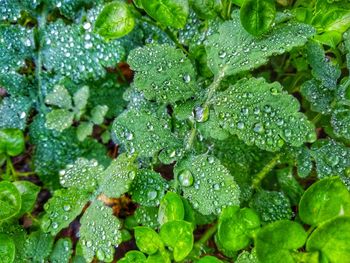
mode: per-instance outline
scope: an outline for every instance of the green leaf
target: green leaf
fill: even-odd
[[[138,203],[142,205],[149,206],[158,206],[160,202],[164,195],[164,193],[168,187],[168,184],[166,180],[162,178],[160,174],[151,170],[145,169],[141,169],[137,171],[136,178],[133,180],[130,191],[133,200]]]
[[[137,246],[142,252],[150,255],[156,253],[159,249],[164,247],[163,243],[159,235],[152,229],[148,227],[140,226],[142,227],[135,227],[135,231],[134,233],[136,241]]]
[[[89,160],[82,158],[78,158],[73,164],[67,165],[66,169],[60,170],[60,182],[62,186],[67,188],[72,187],[85,191],[92,192],[97,188],[98,179],[99,180],[104,169],[104,167],[98,164],[97,160]]]
[[[331,123],[334,132],[337,136],[342,137],[348,140],[350,140],[350,131],[349,127],[350,123],[350,111],[349,107],[343,106],[338,106],[333,110],[331,118]]]
[[[154,254],[148,256],[146,262],[147,263],[169,263],[173,262],[171,260],[170,253],[166,250],[161,250]]]
[[[192,204],[194,208],[204,215],[215,214],[219,214],[224,206],[233,205],[238,205],[239,201],[240,189],[229,172],[220,162],[217,158],[206,154],[205,155],[191,156],[177,163],[174,170],[175,175],[181,186],[183,192],[183,196]]]
[[[178,29],[184,27],[189,13],[189,9],[188,0],[155,0],[151,1],[145,0],[141,0],[143,9],[147,12],[147,14],[165,26],[170,26]]]
[[[271,32],[265,36],[259,38],[255,38],[245,31],[240,23],[238,11],[234,11],[232,15],[232,21],[227,21],[222,24],[219,29],[219,33],[211,36],[206,44],[206,48],[208,56],[208,66],[215,75],[232,75],[256,68],[261,65],[265,64],[270,56],[275,55],[282,54],[290,50],[294,47],[304,45],[309,37],[313,35],[314,31],[311,26],[293,22],[285,24],[279,24],[272,28]]]
[[[102,202],[98,201],[94,201],[86,211],[80,221],[81,222],[80,233],[80,238],[79,242],[81,243],[82,249],[83,254],[87,262],[91,262],[95,255],[99,261],[110,262],[113,260],[115,250],[113,246],[118,246],[121,242],[120,223],[117,217],[114,216],[112,208],[105,206]],[[94,223],[98,221],[98,226]]]
[[[0,233],[0,252],[1,256],[0,261],[2,263],[10,263],[14,262],[15,256],[15,244],[14,242],[8,235]]]
[[[311,151],[311,155],[315,161],[316,165],[317,177],[321,179],[325,177],[331,176],[338,175],[346,182],[348,181],[347,176],[348,178],[347,168],[350,167],[350,149],[343,144],[339,142],[332,140],[325,139],[323,140],[319,140],[312,145]]]
[[[291,205],[289,200],[284,193],[275,191],[269,191],[261,190],[255,194],[249,204],[252,208],[256,210],[260,217],[263,222],[271,222],[283,219],[289,219],[292,217],[293,213],[291,209]]]
[[[120,1],[116,1],[106,5],[101,12],[97,18],[95,22],[95,26],[94,30],[100,35],[106,39],[116,39],[128,34],[134,28],[135,24],[134,18],[126,3]]]
[[[72,125],[74,117],[74,113],[65,109],[56,109],[49,112],[46,116],[46,124],[47,128],[52,129],[54,129],[58,131],[63,131],[63,130],[68,128]]]
[[[65,263],[69,263],[72,255],[73,250],[72,249],[72,241],[68,238],[61,238],[56,242],[52,252],[50,256],[50,262],[56,263],[55,262]]]
[[[46,4],[48,4],[50,8],[55,8],[59,9],[60,13],[68,18],[72,19],[76,17],[79,12],[84,6],[89,5],[90,5],[95,2],[99,2],[100,1],[95,1],[91,2],[90,0],[67,0],[63,1],[59,0],[44,0]]]
[[[221,1],[219,0],[189,0],[191,8],[195,11],[198,16],[203,19],[213,18],[222,10],[223,6]]]
[[[90,122],[81,122],[79,126],[77,128],[77,137],[79,141],[84,141],[86,138],[87,137],[92,134],[93,130],[93,128],[94,124]]]
[[[10,96],[12,97],[6,97],[1,101],[0,110],[0,128],[16,128],[24,130],[26,126],[26,120],[32,105],[32,101],[29,98],[20,96],[18,97]]]
[[[129,156],[126,154],[120,154],[118,158],[112,161],[105,171],[101,173],[101,176],[99,182],[99,187],[98,191],[102,192],[105,195],[109,197],[119,197],[125,193],[129,190],[130,186],[136,175],[137,170],[137,166],[134,161],[135,161],[135,156]]]
[[[119,41],[111,41],[107,43],[99,36],[91,32],[91,22],[88,21],[82,25],[75,24],[67,25],[60,19],[55,22],[50,24],[46,27],[44,40],[42,44],[43,64],[48,72],[54,72],[68,77],[75,81],[91,79],[97,79],[106,75],[106,71],[105,67],[113,67],[125,56],[125,50]]]
[[[45,232],[49,232],[53,235],[57,234],[64,228],[68,227],[71,222],[81,213],[84,207],[88,201],[90,197],[88,193],[83,191],[80,189],[71,187],[73,188],[56,190],[53,196],[44,206],[45,212],[46,212],[42,219],[41,226]]]
[[[246,31],[255,36],[261,35],[267,32],[271,28],[274,21],[276,13],[276,9],[274,1],[270,0],[245,0],[242,5],[240,11],[240,20],[242,25]]]
[[[19,213],[19,217],[20,216],[28,212],[31,212],[36,202],[38,194],[39,194],[41,188],[38,186],[28,181],[15,181],[13,184],[15,185],[21,195],[21,201],[22,201],[21,205],[21,209]]]
[[[277,179],[278,183],[285,195],[289,197],[290,200],[292,205],[296,205],[299,203],[300,199],[304,192],[304,190],[303,189],[294,176],[292,167],[288,167],[277,171]]]
[[[170,221],[163,224],[160,230],[160,236],[166,246],[170,247],[173,251],[175,261],[180,261],[186,258],[187,255],[191,252],[193,245],[194,239],[192,231],[193,231],[192,224],[188,222],[181,220],[174,221]]]
[[[220,125],[232,134],[235,134],[248,145],[254,144],[263,150],[276,151],[280,149],[286,142],[292,146],[300,146],[305,142],[313,142],[316,138],[313,124],[299,111],[300,106],[297,100],[292,96],[285,93],[278,82],[268,83],[262,78],[252,78],[248,79],[242,79],[232,86],[217,95],[213,104],[215,112],[220,120]]]
[[[112,131],[117,141],[123,144],[127,151],[132,154],[132,153],[136,152],[139,157],[152,157],[162,149],[173,148],[177,146],[179,142],[172,133],[170,125],[166,119],[146,111],[139,111],[135,109],[130,109],[119,115],[113,124]]]
[[[158,222],[162,225],[167,222],[175,220],[183,220],[184,218],[185,212],[183,203],[181,197],[177,194],[173,192],[167,192],[165,196],[163,198],[160,203],[158,215]]]
[[[196,262],[199,263],[222,263],[222,261],[217,258],[213,256],[205,256],[201,258]]]
[[[216,241],[220,243],[219,248],[229,251],[234,252],[238,251],[248,246],[251,240],[252,231],[260,227],[260,220],[258,216],[254,210],[247,208],[240,209],[234,206],[235,207],[228,207],[224,209],[219,218],[217,234],[216,237],[217,237]]]
[[[255,241],[255,246],[257,255],[259,262],[264,263],[278,262],[293,263],[295,262],[292,255],[293,251],[303,246],[306,240],[307,235],[302,226],[298,223],[290,221],[285,220],[281,220],[267,225],[260,230],[257,234]]]
[[[20,193],[17,189],[12,183],[5,181],[1,181],[0,184],[0,222],[1,222],[10,218],[18,214],[21,208],[21,197]]]
[[[99,105],[95,107],[91,110],[91,119],[90,119],[94,124],[99,125],[103,124],[104,118],[106,114],[108,111],[108,107],[105,105]]]
[[[72,100],[71,96],[66,88],[62,85],[55,85],[53,89],[45,98],[45,103],[49,105],[58,106],[56,107],[67,109],[71,109],[72,107]]]
[[[54,241],[54,237],[39,230],[31,233],[26,241],[25,245],[25,249],[26,257],[29,262],[36,262],[34,263],[44,262],[49,256],[51,252],[53,245]]]
[[[16,156],[20,154],[24,151],[25,147],[25,145],[24,136],[22,131],[18,129],[14,129],[8,128],[10,129],[0,129],[0,154],[4,154],[10,156]]]
[[[255,249],[250,253],[246,251],[245,251],[239,254],[239,255],[235,263],[260,263],[256,255],[256,251]]]
[[[306,243],[306,247],[307,251],[320,251],[323,256],[327,259],[327,262],[341,262],[350,257],[350,250],[348,244],[350,229],[350,217],[337,217],[332,220],[320,225],[311,235]]]
[[[75,92],[73,96],[74,106],[74,111],[77,116],[78,120],[84,112],[90,95],[90,90],[88,86],[83,86]]]
[[[0,19],[2,20],[6,20],[10,22],[16,22],[20,19],[21,15],[21,11],[26,10],[34,10],[35,8],[39,3],[39,1],[35,0],[1,0],[0,2],[0,6],[2,7],[0,10]]]
[[[138,251],[134,250],[133,250],[126,252],[125,256],[118,261],[120,263],[144,263],[146,260],[146,256],[142,253]]]
[[[349,216],[350,214],[350,194],[348,190],[341,180],[337,177],[329,177],[321,180],[313,184],[307,189],[299,203],[299,216],[301,220],[309,225],[318,225],[326,221],[335,217],[344,215]]]
[[[196,76],[194,69],[189,59],[180,50],[168,45],[155,45],[134,49],[136,50],[131,51],[128,59],[128,63],[135,72],[134,83],[136,88],[144,93],[146,99],[151,100],[155,100],[162,103],[174,103],[177,101],[183,101],[194,95],[198,89],[195,82]]]
[[[334,90],[337,85],[337,80],[340,76],[341,72],[339,66],[333,64],[325,55],[325,53],[321,45],[316,42],[309,41],[307,45],[307,56],[309,63],[312,68],[312,74],[316,79],[320,81],[322,86],[329,89]]]
[[[139,206],[136,210],[135,213],[135,218],[138,224],[142,225],[143,226],[147,226],[151,228],[155,229],[159,226],[158,217],[158,208],[156,207]]]

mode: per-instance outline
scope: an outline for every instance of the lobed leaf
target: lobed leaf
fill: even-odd
[[[280,149],[286,142],[292,146],[300,146],[305,142],[313,142],[316,138],[313,124],[299,111],[300,106],[297,100],[283,91],[281,86],[278,82],[268,83],[262,78],[251,78],[241,80],[223,92],[217,94],[214,100],[214,110],[219,119],[220,125],[231,133],[236,135],[248,145],[254,144],[263,150],[276,151]]]
[[[72,241],[68,238],[60,238],[55,244],[52,252],[50,256],[50,262],[57,263],[55,262],[65,263],[69,263],[72,255],[73,250],[72,249]]]
[[[191,203],[196,210],[205,215],[220,213],[222,208],[229,205],[238,205],[239,201],[240,189],[229,172],[220,162],[216,157],[210,156],[203,154],[204,155],[190,156],[177,163],[174,169],[175,176],[180,184],[183,192],[183,196]]]
[[[212,35],[208,40],[206,44],[206,49],[208,57],[208,66],[215,75],[232,75],[256,68],[261,65],[265,64],[270,56],[282,54],[290,50],[294,47],[301,46],[305,44],[308,38],[312,36],[315,32],[311,26],[294,22],[289,22],[285,24],[279,24],[272,28],[271,32],[265,36],[258,38],[252,36],[244,30],[240,23],[238,10],[232,13],[232,20],[222,23],[217,34]]]
[[[16,128],[24,130],[26,126],[26,121],[30,110],[32,105],[32,101],[28,98],[23,96],[16,97],[12,96],[10,97],[5,97],[0,103],[0,128]]]
[[[185,100],[194,95],[198,89],[195,81],[196,75],[193,67],[189,59],[179,50],[167,45],[154,45],[135,49],[131,51],[128,59],[128,63],[135,72],[134,82],[136,89],[142,91],[148,100],[155,100],[162,103],[175,103],[176,101]]]

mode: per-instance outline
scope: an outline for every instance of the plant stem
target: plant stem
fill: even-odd
[[[261,188],[260,187],[261,182],[265,177],[277,164],[278,163],[281,156],[280,152],[279,154],[276,155],[269,163],[265,165],[263,169],[257,174],[255,176],[252,183],[253,188],[257,189]]]
[[[17,174],[16,171],[13,166],[11,158],[8,156],[7,156],[6,160],[7,162],[6,161],[7,170],[6,168],[7,173],[6,171],[7,176],[11,175],[8,173],[11,173],[12,177],[12,179],[16,180],[15,179],[17,178]]]
[[[213,82],[208,86],[207,98],[204,104],[204,108],[210,105],[210,100],[211,100],[216,90],[219,86],[225,75],[225,68],[226,70],[225,66],[214,78]]]
[[[194,123],[191,129],[190,134],[186,143],[185,148],[187,151],[191,149],[195,138],[196,132],[196,128]]]
[[[321,119],[322,115],[321,113],[318,113],[311,121],[315,126],[320,119]]]
[[[230,19],[232,7],[232,1],[229,1],[227,9],[226,18],[228,21]]]
[[[197,242],[195,242],[194,247],[200,248],[205,244],[206,244],[209,239],[214,235],[217,230],[217,223],[216,223],[213,225],[208,229],[207,230]]]

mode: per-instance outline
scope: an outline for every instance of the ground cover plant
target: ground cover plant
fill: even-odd
[[[82,0],[0,0],[0,263],[43,262],[64,263],[103,262],[140,263],[144,262],[253,263],[297,262],[314,263],[350,262],[350,78],[350,0],[136,0],[132,1]]]

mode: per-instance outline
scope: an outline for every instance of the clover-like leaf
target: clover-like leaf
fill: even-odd
[[[133,181],[131,187],[130,191],[133,200],[142,205],[149,206],[155,206],[159,205],[160,201],[163,197],[165,192],[168,187],[168,184],[165,179],[162,178],[160,174],[151,170],[146,169],[138,170],[136,177]]]
[[[300,106],[297,100],[284,92],[281,85],[277,82],[271,83],[267,83],[263,78],[251,78],[241,80],[223,92],[217,94],[214,104],[215,113],[218,115],[221,126],[232,134],[235,134],[248,145],[254,144],[260,148],[269,151],[276,151],[280,149],[285,142],[293,146],[299,146],[306,142],[313,142],[316,138],[313,124],[299,111]]]
[[[105,206],[102,202],[95,200],[86,211],[80,221],[81,222],[80,233],[80,242],[82,247],[82,251],[86,261],[91,262],[96,254],[98,260],[109,262],[113,261],[114,250],[115,252],[114,246],[118,245],[122,242],[121,235],[119,228],[121,227],[119,220],[113,214],[112,208]]]
[[[61,20],[49,24],[46,29],[42,50],[43,58],[43,63],[49,72],[53,71],[77,81],[86,80],[90,78],[96,79],[105,75],[106,73],[105,67],[113,66],[123,58],[125,51],[120,42],[116,41],[105,42],[101,37],[91,32],[91,23],[87,22],[83,25],[74,24],[72,25],[67,25]]]
[[[289,219],[292,217],[293,213],[291,209],[291,205],[289,200],[284,193],[275,191],[269,191],[261,190],[254,195],[250,203],[250,207],[251,207],[257,211],[260,217],[263,222],[271,222],[283,219]]]
[[[219,247],[229,251],[234,252],[238,251],[248,246],[251,240],[252,235],[251,232],[256,229],[260,226],[260,221],[259,217],[255,211],[249,208],[238,209],[239,207],[234,206],[225,208],[220,215],[218,224],[218,228],[216,238],[216,242],[220,243]]]
[[[4,263],[10,263],[14,262],[15,256],[15,244],[13,240],[9,235],[4,234],[0,233],[0,251],[1,257],[0,261]]]
[[[136,175],[137,167],[134,161],[135,161],[136,156],[128,156],[127,154],[123,154],[118,156],[118,158],[112,161],[105,171],[102,172],[100,178],[98,191],[104,194],[109,197],[119,197],[128,191],[131,184]]]
[[[312,145],[311,151],[311,155],[315,161],[316,165],[316,169],[318,178],[323,178],[325,177],[339,175],[343,180],[347,181],[347,168],[350,167],[350,149],[343,144],[339,142],[332,140],[324,139],[326,140],[319,140]]]
[[[142,252],[150,255],[155,253],[161,248],[164,246],[162,241],[159,235],[152,229],[148,227],[142,226],[140,227],[135,227],[135,234],[136,244],[137,246]]]
[[[155,0],[151,1],[145,0],[141,0],[142,7],[147,13],[149,15],[161,23],[166,26],[170,26],[176,28],[181,28],[185,26],[187,18],[189,13],[189,9],[188,0]]]
[[[99,165],[96,160],[89,160],[82,158],[78,158],[74,163],[69,165],[64,169],[60,171],[60,182],[63,187],[74,187],[74,188],[92,192],[97,188],[97,183],[104,169],[103,166]]]
[[[260,230],[258,232],[255,239],[255,246],[257,255],[259,262],[264,263],[278,262],[293,263],[295,262],[291,252],[303,246],[305,242],[307,237],[306,233],[303,228],[299,223],[285,220],[281,220],[267,225]]]
[[[60,238],[55,244],[52,252],[50,256],[50,262],[56,262],[65,263],[69,263],[72,255],[72,241],[68,238]]]
[[[4,154],[10,156],[16,156],[20,154],[24,151],[25,145],[24,136],[22,131],[17,129],[1,129],[0,132],[0,154]]]
[[[167,222],[176,220],[180,220],[184,219],[185,212],[183,202],[180,196],[177,194],[173,192],[167,192],[165,196],[163,198],[160,203],[158,214],[158,222],[162,225]]]
[[[45,213],[41,224],[42,228],[45,232],[49,232],[54,235],[58,233],[64,228],[68,226],[82,211],[89,199],[90,195],[80,189],[72,187],[68,189],[61,189],[54,192],[54,196],[44,205]]]
[[[21,207],[21,197],[20,193],[16,187],[11,183],[7,181],[1,181],[0,184],[0,222],[1,222],[14,216],[20,211]]]
[[[193,206],[196,210],[205,215],[220,213],[222,208],[229,205],[238,205],[239,201],[240,189],[227,169],[220,162],[216,157],[203,154],[204,155],[190,156],[182,160],[176,164],[174,171],[176,177],[180,184],[183,191],[183,195]]]
[[[306,246],[307,251],[320,251],[323,256],[330,262],[341,262],[350,257],[350,250],[347,242],[350,237],[350,217],[346,216],[342,216],[326,222],[318,227],[311,235],[308,239]]]
[[[191,252],[193,245],[194,238],[193,235],[193,229],[191,223],[181,220],[176,220],[174,221],[170,221],[162,225],[160,232],[160,236],[165,245],[169,247],[173,250],[173,253],[175,261],[180,261],[184,259]]]
[[[245,0],[242,5],[240,11],[240,20],[242,25],[246,31],[255,36],[261,35],[269,30],[273,23],[275,19],[276,9],[274,1],[266,0]]]
[[[334,132],[337,136],[342,137],[348,140],[350,139],[350,128],[349,130],[350,122],[350,108],[345,106],[338,106],[333,110],[331,118],[331,123]]]
[[[341,180],[337,177],[329,177],[321,180],[315,183],[308,188],[302,197],[299,204],[299,216],[302,221],[310,225],[317,225],[335,217],[345,215],[350,217],[350,194],[348,190]]]
[[[121,1],[116,1],[106,5],[101,12],[97,18],[95,22],[95,26],[94,30],[100,35],[107,39],[114,39],[119,38],[129,33],[134,27],[135,23],[133,15],[129,9],[127,4]]]
[[[170,125],[166,119],[145,111],[139,111],[135,109],[131,109],[118,116],[113,125],[112,130],[117,141],[121,142],[129,153],[137,152],[139,157],[153,157],[156,153],[165,148],[172,148],[178,145],[179,142],[171,132]]]
[[[232,75],[255,68],[266,63],[270,56],[284,53],[291,50],[293,47],[305,45],[308,37],[311,37],[315,32],[311,26],[294,22],[283,24],[279,24],[272,28],[270,33],[259,38],[254,37],[244,30],[241,24],[238,11],[234,11],[232,15],[232,20],[224,22],[219,29],[219,33],[211,36],[206,44],[206,48],[208,56],[208,63],[211,70],[215,75],[221,74],[222,75]]]
[[[131,51],[128,60],[129,65],[135,72],[134,83],[136,88],[144,93],[145,97],[149,100],[155,100],[162,103],[173,103],[177,101],[185,100],[194,95],[198,89],[195,81],[196,75],[190,60],[186,58],[182,51],[171,46],[167,45],[155,45],[135,49]]]
[[[20,216],[28,212],[32,212],[31,211],[35,205],[37,198],[38,193],[39,195],[40,187],[28,181],[16,181],[12,183],[16,186],[16,187],[21,195],[21,199],[22,203],[21,204],[21,208],[19,213],[18,216]]]

